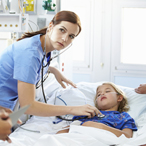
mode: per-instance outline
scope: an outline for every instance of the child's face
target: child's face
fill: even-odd
[[[96,99],[97,105],[99,110],[104,110],[117,111],[119,104],[119,103],[123,98],[119,95],[117,93],[111,85],[101,85],[98,89],[96,93]]]

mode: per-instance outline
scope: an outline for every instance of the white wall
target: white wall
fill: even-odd
[[[91,56],[92,62],[92,68],[90,72],[86,72],[76,73],[73,74],[73,81],[77,82],[84,81],[90,82],[105,81],[110,81],[110,77],[111,59],[111,22],[112,4],[112,0],[91,0],[88,2],[92,2],[93,20],[93,22],[91,22],[92,26],[89,31],[93,31],[92,37],[93,39],[92,43],[92,48],[90,48],[92,53],[92,58]]]

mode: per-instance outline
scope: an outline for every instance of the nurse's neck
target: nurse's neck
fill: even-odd
[[[47,37],[46,40],[46,54],[47,54],[52,51],[55,49],[51,49],[51,45],[49,37]],[[42,50],[44,51],[45,43],[45,35],[41,35],[40,38]]]

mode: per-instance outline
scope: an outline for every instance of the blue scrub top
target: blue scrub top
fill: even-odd
[[[14,43],[6,48],[0,55],[0,106],[6,107],[11,109],[12,111],[14,108],[18,98],[17,81],[18,80],[28,83],[37,85],[35,84],[40,80],[41,74],[41,62],[43,58],[43,52],[44,54],[42,47],[41,48],[40,34],[29,38],[24,39]],[[47,66],[44,70],[44,75],[47,71],[49,66]],[[47,62],[47,58],[45,58],[44,62],[44,66]],[[49,59],[51,53],[50,53],[46,55]]]

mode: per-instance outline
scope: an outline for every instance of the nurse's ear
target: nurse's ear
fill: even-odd
[[[50,31],[52,30],[54,25],[53,26],[53,22],[50,22],[48,28],[49,32]]]

